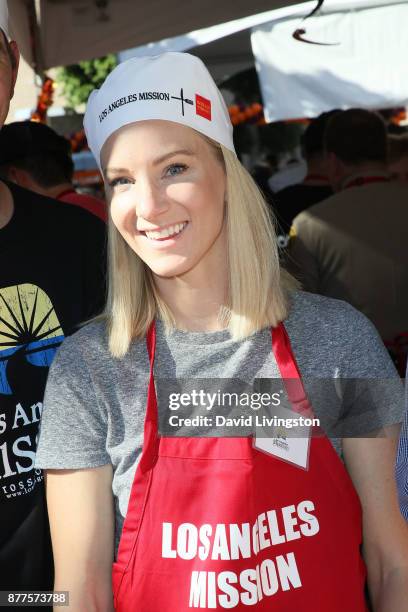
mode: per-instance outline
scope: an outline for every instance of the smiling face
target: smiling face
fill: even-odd
[[[17,46],[15,42],[7,43],[3,33],[0,29],[0,127],[2,127],[8,114],[10,99],[12,98],[14,91],[14,87],[17,76],[19,54]]]
[[[101,159],[113,223],[134,252],[142,259],[155,275],[168,278],[181,276],[196,270],[215,266],[226,257],[226,244],[224,226],[224,206],[226,183],[224,166],[216,150],[192,129],[172,122],[154,120],[135,123],[123,127],[110,136],[102,150]]]

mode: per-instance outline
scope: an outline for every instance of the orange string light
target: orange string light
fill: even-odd
[[[83,129],[79,131],[74,133],[70,138],[72,151],[74,153],[76,153],[88,148],[87,142],[84,130]]]
[[[52,105],[54,96],[54,80],[48,77],[43,82],[42,88],[37,100],[37,104],[36,108],[31,115],[31,120],[42,123],[46,123],[47,114],[49,107]]]
[[[254,103],[246,107],[235,104],[230,106],[228,109],[231,121],[234,126],[244,123],[251,122],[249,123],[259,124],[259,122],[265,122],[263,114],[263,106],[259,103]]]

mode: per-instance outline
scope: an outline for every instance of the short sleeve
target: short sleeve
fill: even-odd
[[[403,419],[404,407],[404,392],[402,382],[382,341],[373,324],[362,314],[350,306],[346,306],[350,311],[348,319],[349,330],[345,331],[347,336],[352,337],[348,358],[343,370],[345,392],[342,415],[339,425],[342,430],[342,437],[364,436],[388,426],[401,423]]]
[[[99,405],[95,394],[91,375],[81,354],[75,335],[64,341],[51,366],[46,388],[35,464],[37,468],[48,469],[75,469],[96,467],[110,463],[110,459],[106,449],[107,431],[107,414]]]

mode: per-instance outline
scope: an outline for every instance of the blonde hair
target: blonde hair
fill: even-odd
[[[204,136],[200,135],[216,149],[216,153],[225,167],[227,187],[226,196],[227,201],[225,222],[227,229],[229,276],[228,283],[228,303],[221,308],[220,319],[229,330],[234,339],[239,340],[267,326],[275,326],[287,316],[289,292],[298,286],[296,281],[280,268],[275,229],[268,207],[260,191],[249,174],[231,151]],[[109,224],[109,251],[108,296],[104,317],[107,321],[110,351],[113,356],[118,357],[125,355],[132,340],[145,337],[151,323],[157,315],[162,319],[168,329],[174,327],[175,323],[171,312],[158,293],[150,270],[125,241],[110,219]]]

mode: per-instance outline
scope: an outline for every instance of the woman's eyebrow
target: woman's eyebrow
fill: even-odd
[[[168,159],[176,155],[184,155],[193,156],[196,154],[192,150],[188,149],[180,149],[171,151],[157,158],[153,161],[153,165],[158,165],[162,163]],[[104,175],[111,174],[123,174],[129,172],[129,168],[123,168],[107,167],[103,169]]]
[[[179,149],[177,150],[171,151],[157,158],[153,161],[153,165],[158,165],[162,163],[167,160],[167,159],[176,155],[184,155],[193,156],[194,154],[193,150],[187,149]]]

